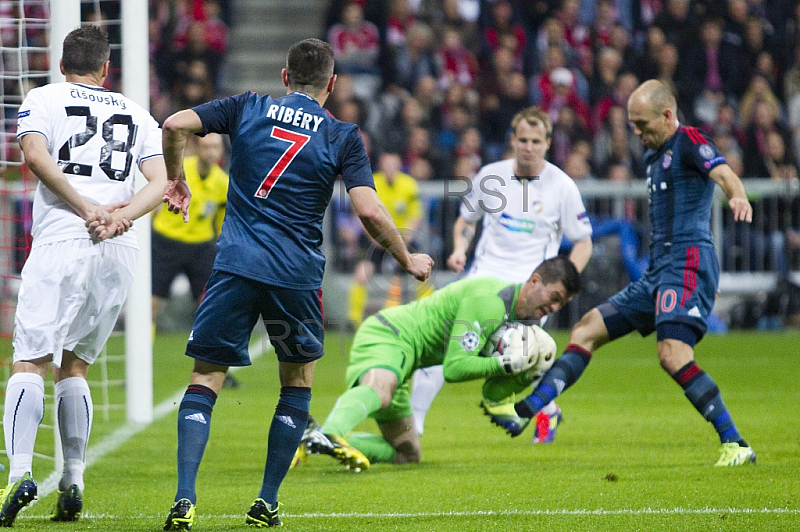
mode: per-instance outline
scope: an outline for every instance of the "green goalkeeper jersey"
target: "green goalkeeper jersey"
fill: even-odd
[[[521,285],[493,278],[475,277],[454,282],[435,292],[430,296],[408,304],[383,310],[379,314],[378,319],[394,331],[400,342],[409,346],[406,354],[415,357],[414,369],[442,364],[446,381],[457,382],[507,374],[498,359],[478,356],[491,334],[503,321],[516,319],[515,308]]]

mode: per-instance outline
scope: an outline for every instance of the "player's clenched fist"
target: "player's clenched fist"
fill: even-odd
[[[466,255],[463,251],[455,250],[450,256],[447,260],[446,264],[450,270],[456,273],[460,273],[464,270],[466,263]]]
[[[411,255],[411,261],[406,271],[418,280],[423,282],[427,280],[434,264],[434,260],[429,255],[420,253],[415,253]]]

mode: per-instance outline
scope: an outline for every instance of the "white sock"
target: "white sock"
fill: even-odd
[[[27,472],[31,472],[34,447],[39,425],[42,420],[44,412],[44,380],[37,373],[26,373],[13,374],[7,382],[3,422],[6,449],[10,464],[9,483],[15,482]]]
[[[555,415],[558,409],[557,404],[553,401],[552,401],[546,405],[542,408],[541,412],[550,416]]]
[[[437,365],[416,370],[413,377],[413,383],[410,399],[413,410],[413,417],[416,430],[419,435],[423,435],[424,423],[427,414],[431,407],[432,403],[444,384],[443,365]]]
[[[59,489],[63,491],[73,484],[77,484],[80,489],[84,490],[83,474],[85,467],[85,455],[93,419],[93,403],[87,381],[81,377],[69,377],[55,384],[56,405],[64,458],[64,469],[62,477],[59,483]]]

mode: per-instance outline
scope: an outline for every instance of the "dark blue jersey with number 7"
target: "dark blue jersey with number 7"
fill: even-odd
[[[347,189],[357,186],[374,186],[372,174],[362,139],[356,125],[337,120],[308,95],[296,91],[278,99],[247,92],[242,94],[205,103],[192,109],[200,116],[205,133],[214,132],[229,135],[232,147],[228,201],[225,220],[217,247],[215,269],[239,275],[275,286],[303,290],[319,289],[321,285],[326,260],[321,250],[323,217],[332,195],[335,180],[340,173]]]

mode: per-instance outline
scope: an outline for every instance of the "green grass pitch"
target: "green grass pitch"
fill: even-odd
[[[488,422],[478,409],[480,383],[447,384],[432,408],[423,438],[423,463],[398,467],[382,463],[361,474],[348,473],[327,456],[315,456],[288,474],[281,491],[284,530],[534,531],[729,530],[795,530],[800,528],[800,334],[733,333],[722,337],[709,336],[697,347],[697,362],[716,380],[738,426],[758,454],[758,465],[726,469],[712,467],[718,456],[718,440],[712,427],[695,412],[678,387],[658,366],[654,339],[630,336],[601,348],[581,380],[558,399],[566,418],[553,445],[531,446],[532,428],[513,440]],[[111,412],[108,422],[96,415],[86,479],[84,515],[78,523],[54,524],[47,519],[56,496],[51,493],[21,513],[15,525],[18,530],[79,530],[128,531],[160,530],[175,493],[176,417],[171,407],[187,383],[192,361],[182,355],[186,335],[159,335],[154,350],[155,401],[163,415],[148,427],[135,427],[129,440],[118,437],[124,411]],[[243,387],[223,390],[214,412],[211,438],[199,476],[196,532],[245,530],[244,514],[260,488],[269,423],[278,397],[277,363],[270,353],[236,374]],[[342,391],[349,337],[328,333],[325,357],[318,363],[311,413],[322,421]],[[34,474],[41,484],[53,465],[37,459]],[[108,349],[121,352],[122,338],[115,338]],[[567,340],[565,332],[553,334],[562,349]],[[376,431],[374,422],[366,422],[359,430]],[[111,374],[123,369],[110,365]]]

